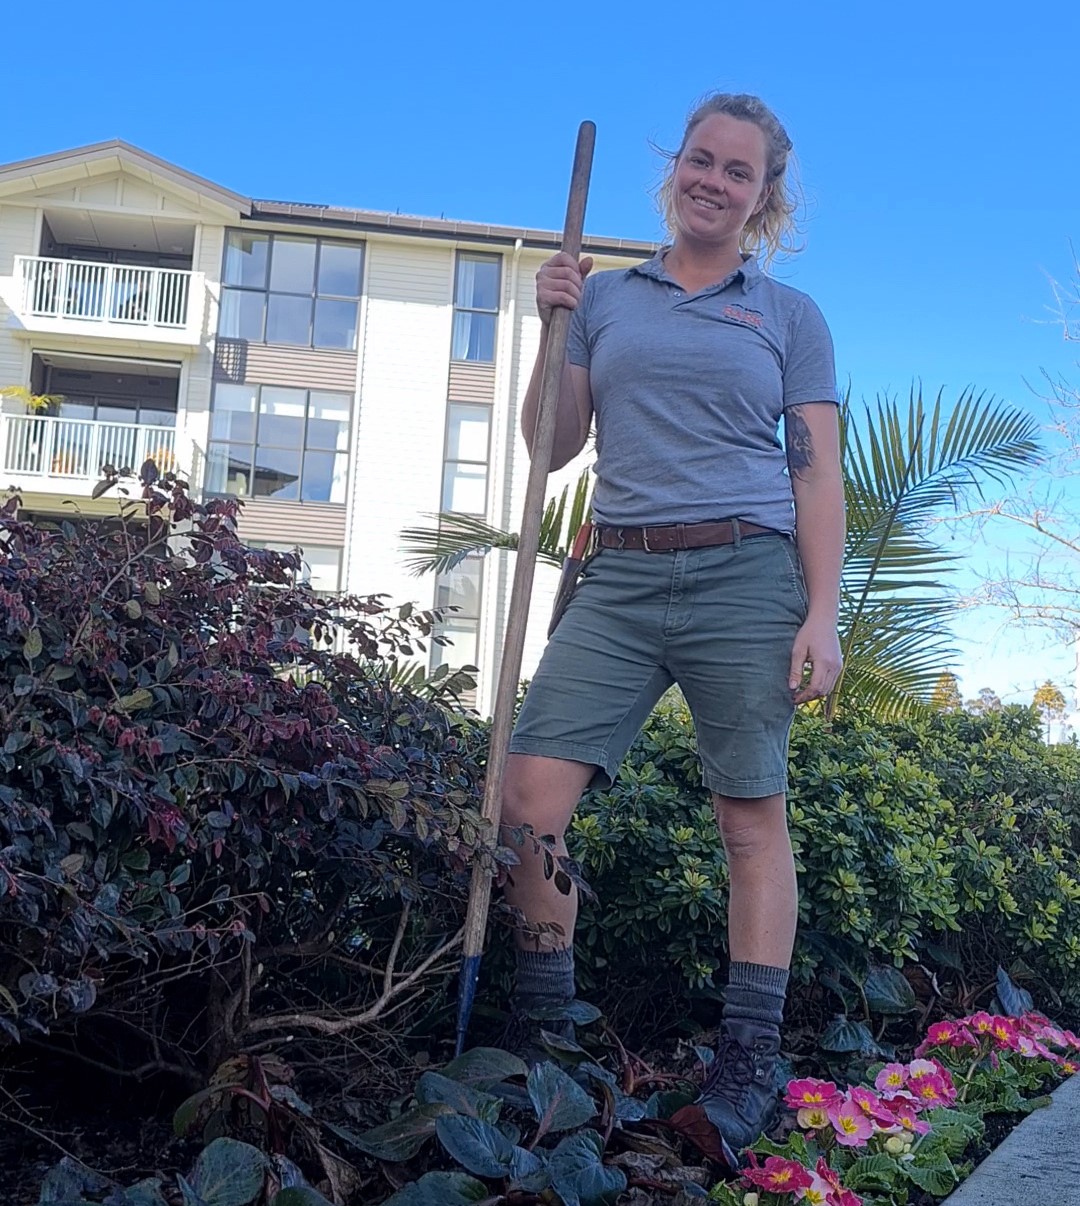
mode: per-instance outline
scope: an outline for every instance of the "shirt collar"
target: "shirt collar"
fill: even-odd
[[[745,256],[742,265],[716,285],[702,292],[719,292],[731,285],[738,279],[743,293],[748,293],[765,275],[756,259],[751,256]],[[678,284],[667,274],[664,264],[664,256],[671,247],[662,247],[652,258],[630,268],[629,273],[636,273],[653,279],[671,284]]]

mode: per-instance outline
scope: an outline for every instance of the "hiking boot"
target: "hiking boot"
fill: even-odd
[[[756,1142],[771,1123],[776,1112],[776,1094],[774,1078],[780,1044],[779,1031],[749,1020],[725,1020],[717,1053],[708,1071],[699,1096],[693,1105],[686,1108],[687,1114],[703,1115],[719,1134],[723,1146],[736,1153]]]

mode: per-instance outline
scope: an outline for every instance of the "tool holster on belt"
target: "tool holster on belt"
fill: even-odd
[[[567,607],[577,587],[582,571],[598,550],[594,537],[594,525],[587,521],[578,531],[571,549],[563,564],[559,583],[554,600],[547,632],[549,638],[553,634]]]

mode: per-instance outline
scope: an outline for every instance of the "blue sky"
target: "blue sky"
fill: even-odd
[[[418,1],[402,8],[326,2],[306,10],[272,0],[247,10],[196,0],[172,11],[130,2],[87,5],[58,0],[50,6],[11,6],[3,21],[7,44],[41,55],[37,68],[16,68],[0,142],[0,162],[118,136],[245,194],[549,228],[561,226],[569,160],[578,121],[595,120],[599,137],[586,227],[593,232],[635,238],[657,238],[660,226],[648,193],[659,166],[649,143],[676,145],[690,102],[711,88],[752,91],[765,97],[783,117],[796,144],[807,201],[806,250],[781,275],[816,298],[834,329],[839,372],[858,398],[886,390],[906,395],[914,380],[951,398],[969,384],[1045,413],[1025,382],[1072,369],[1072,358],[1048,319],[1049,279],[1071,274],[1070,238],[1080,246],[1080,160],[1075,151],[1075,53],[1080,41],[1080,5],[1059,5],[1046,21],[975,2],[896,5],[772,3],[759,9],[604,2],[527,7],[481,0],[463,8]],[[998,618],[965,613],[961,673],[966,695],[985,685],[1020,700],[1045,676],[1071,681],[1074,655],[1032,633],[1000,632]],[[991,543],[1008,551],[1014,538],[999,531]]]

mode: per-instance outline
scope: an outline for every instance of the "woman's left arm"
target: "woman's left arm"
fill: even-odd
[[[805,579],[809,603],[807,619],[798,632],[792,651],[789,683],[796,704],[828,695],[839,677],[842,661],[837,629],[840,580],[845,542],[845,512],[843,483],[840,463],[838,406],[831,402],[817,402],[789,406],[785,411],[785,445],[795,505],[797,545]],[[804,683],[804,667],[810,668],[809,679]]]

